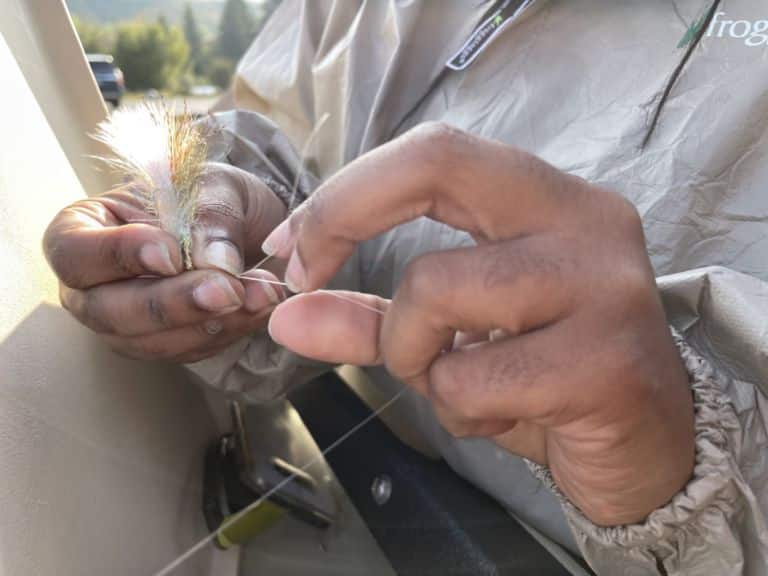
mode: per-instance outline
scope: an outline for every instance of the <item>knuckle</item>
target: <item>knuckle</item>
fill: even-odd
[[[519,306],[506,307],[503,303],[524,295],[530,299],[532,305],[540,305],[563,312],[573,309],[577,301],[578,291],[565,287],[577,285],[572,279],[579,277],[579,265],[577,257],[567,243],[547,238],[548,239],[515,240],[485,247],[475,265],[469,261],[483,294],[490,298],[499,298],[501,303],[499,320],[506,329],[516,333],[526,328],[526,309]]]
[[[513,384],[523,385],[527,388],[535,388],[537,381],[537,367],[544,371],[550,367],[551,361],[542,357],[533,358],[530,352],[519,351],[512,353],[499,353],[488,360],[485,368],[486,382],[480,383],[488,394],[503,397]]]
[[[595,198],[595,204],[601,207],[598,212],[599,224],[607,230],[613,231],[620,242],[642,249],[642,254],[646,253],[645,248],[646,244],[641,216],[633,203],[618,193],[593,186],[589,188]]]
[[[73,309],[72,302],[73,295],[71,293],[72,289],[66,286],[63,282],[59,282],[59,299],[61,304],[63,308],[75,317],[75,313]]]
[[[455,140],[463,136],[464,132],[444,122],[436,121],[430,121],[419,124],[409,132],[409,137],[413,139],[415,143],[428,148],[449,146],[453,144]]]
[[[110,325],[99,311],[99,297],[94,290],[79,290],[70,288],[63,284],[60,284],[59,296],[63,307],[76,319],[82,324],[86,326],[95,332],[105,334],[112,332]]]
[[[300,209],[296,210],[290,220],[291,235],[295,236],[302,227],[312,228],[321,231],[325,231],[329,229],[327,225],[329,217],[332,213],[332,208],[327,200],[328,196],[322,189],[316,193],[311,195],[302,205]]]
[[[404,143],[409,149],[409,155],[415,163],[423,168],[430,168],[444,172],[448,166],[452,165],[457,152],[468,137],[466,133],[443,122],[427,122],[417,126],[407,133]]]
[[[545,278],[561,276],[561,263],[556,259],[532,249],[528,246],[521,248],[513,242],[491,246],[486,250],[481,274],[484,290],[492,291],[498,288],[506,288],[516,284],[525,279],[532,279],[537,282]]]
[[[438,361],[434,363],[430,369],[428,387],[428,395],[431,400],[450,412],[465,418],[471,417],[465,403],[456,401],[459,397],[461,384],[451,363]]]
[[[615,296],[615,311],[626,321],[635,323],[640,319],[653,317],[662,315],[661,305],[652,272],[644,267],[630,263],[626,263],[615,272],[612,279],[612,283]]]
[[[338,217],[334,205],[332,194],[320,192],[312,195],[305,201],[306,208],[303,217],[291,220],[291,229],[293,237],[298,237],[300,231],[304,237],[312,237],[316,243],[320,237],[325,243],[337,250],[351,251],[350,243],[361,241],[363,237],[357,229],[359,227],[356,222],[348,218]],[[299,245],[305,250],[310,247],[304,245],[300,238]]]
[[[457,362],[453,362],[454,354],[450,352],[448,355],[438,359],[430,365],[428,387],[429,397],[434,400],[445,406],[451,405],[451,399],[455,397],[457,382],[464,379],[460,366],[457,366]]]
[[[445,309],[450,306],[451,290],[451,272],[444,257],[438,254],[430,253],[418,257],[409,263],[406,269],[398,292],[409,301],[426,309]]]
[[[224,197],[234,203],[247,200],[247,193],[251,186],[263,186],[260,179],[252,173],[231,164],[213,161],[205,162],[205,176],[200,193],[200,199],[205,203],[212,198],[214,202]]]
[[[232,222],[236,223],[242,221],[242,209],[234,199],[221,195],[215,196],[211,194],[204,198],[196,209],[196,213],[197,219],[202,221],[209,220],[221,220],[224,222]]]
[[[428,387],[428,395],[431,400],[448,410],[455,417],[462,421],[477,421],[482,419],[486,416],[476,402],[472,401],[472,396],[467,394],[467,390],[473,388],[473,383],[459,364],[455,362],[445,361],[438,361],[433,363],[430,369]]]
[[[92,289],[79,292],[80,296],[78,302],[77,308],[78,312],[76,315],[83,323],[95,332],[102,334],[110,334],[115,332],[114,328],[106,312],[101,295],[97,289]]]
[[[78,288],[83,286],[83,275],[77,263],[77,257],[69,251],[63,243],[60,235],[50,227],[43,238],[43,249],[47,260],[52,269],[60,281],[67,286],[73,288]]]
[[[132,246],[127,234],[116,233],[102,239],[99,247],[100,255],[103,262],[110,262],[121,275],[133,275],[141,272],[141,267],[137,265],[139,261],[138,254],[139,246]]]
[[[643,233],[642,219],[635,205],[627,199],[618,194],[612,194],[615,199],[617,216],[621,226],[631,233],[638,234],[642,237]]]
[[[157,295],[149,295],[145,302],[147,315],[153,324],[163,329],[167,329],[171,327],[171,323],[169,319],[167,309],[165,304]]]

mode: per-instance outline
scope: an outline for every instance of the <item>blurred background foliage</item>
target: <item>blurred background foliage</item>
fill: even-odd
[[[174,94],[186,94],[196,86],[214,85],[224,90],[229,84],[237,62],[244,53],[266,20],[281,0],[139,0],[68,0],[68,5],[86,53],[111,54],[124,74],[128,91],[142,91],[154,90]]]

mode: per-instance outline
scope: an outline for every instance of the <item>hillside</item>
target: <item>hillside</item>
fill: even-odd
[[[190,3],[200,26],[204,33],[210,37],[215,35],[223,6],[223,0],[65,0],[72,14],[88,20],[100,23],[109,23],[136,18],[144,18],[152,21],[162,14],[173,24],[180,24],[185,4]],[[248,0],[257,19],[261,16],[261,5],[264,0]]]

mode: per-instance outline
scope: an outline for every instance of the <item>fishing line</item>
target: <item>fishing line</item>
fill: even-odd
[[[316,138],[324,124],[331,115],[328,113],[324,113],[316,124],[315,124],[302,149],[300,157],[299,168],[295,177],[292,189],[292,194],[288,206],[288,214],[290,215],[293,210],[293,206],[297,193],[299,184],[306,171],[306,160],[308,156],[310,147],[314,144]]]
[[[108,165],[136,181],[142,182],[148,191],[146,208],[152,209],[146,218],[135,218],[134,222],[156,223],[177,238],[182,248],[186,269],[192,269],[191,253],[192,229],[195,225],[199,198],[199,182],[204,172],[207,144],[201,133],[194,128],[190,116],[186,113],[179,118],[165,106],[146,104],[134,111],[114,113],[106,123],[101,124],[95,138],[110,146],[116,158],[106,160]],[[225,530],[260,505],[295,478],[297,473],[292,473],[244,509],[223,522],[219,528],[199,541],[153,576],[167,576],[213,541],[221,530]],[[393,404],[408,390],[405,386],[382,405],[297,470],[303,473]],[[330,116],[327,112],[316,123],[303,146],[287,209],[288,217],[292,214],[300,186],[306,173],[306,158],[320,130]],[[334,291],[328,291],[332,296],[381,315],[384,311]],[[238,279],[287,286],[285,282],[239,275]],[[250,270],[258,269],[274,256],[267,255]],[[146,147],[146,141],[152,142],[154,146]],[[146,137],[147,129],[152,137]]]
[[[268,261],[274,256],[270,254],[268,255],[267,255],[261,260],[252,267],[252,270],[256,270],[261,269],[261,266]],[[239,277],[242,278],[242,276]]]
[[[152,576],[167,576],[198,552],[203,549],[215,539],[219,531],[225,530],[264,502],[271,496],[296,478],[295,471],[244,509],[223,522],[219,529],[199,541],[169,564]],[[317,456],[311,459],[299,468],[299,472],[305,472],[312,466],[322,461],[326,456],[350,437],[365,426],[393,404],[406,393],[408,389],[404,387],[395,394],[386,402],[334,441]]]
[[[339,299],[356,305],[360,307],[374,312],[383,316],[384,312],[376,307],[366,304],[337,291],[327,290],[322,293],[328,294]],[[258,282],[288,287],[287,282],[257,278],[242,275],[237,277],[241,280]]]

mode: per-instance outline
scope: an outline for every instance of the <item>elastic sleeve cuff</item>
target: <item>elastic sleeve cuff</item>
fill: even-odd
[[[732,439],[738,438],[740,431],[739,421],[725,391],[725,382],[706,360],[697,354],[674,329],[673,336],[689,375],[694,400],[696,457],[692,479],[665,507],[655,510],[640,524],[606,527],[595,525],[559,490],[548,468],[527,460],[530,470],[546,486],[553,491],[561,503],[577,542],[585,558],[598,573],[649,574],[720,574],[733,573],[734,566],[743,560],[738,536],[739,528],[732,525],[734,516],[749,502],[754,503],[754,495],[742,476],[733,453]]]

